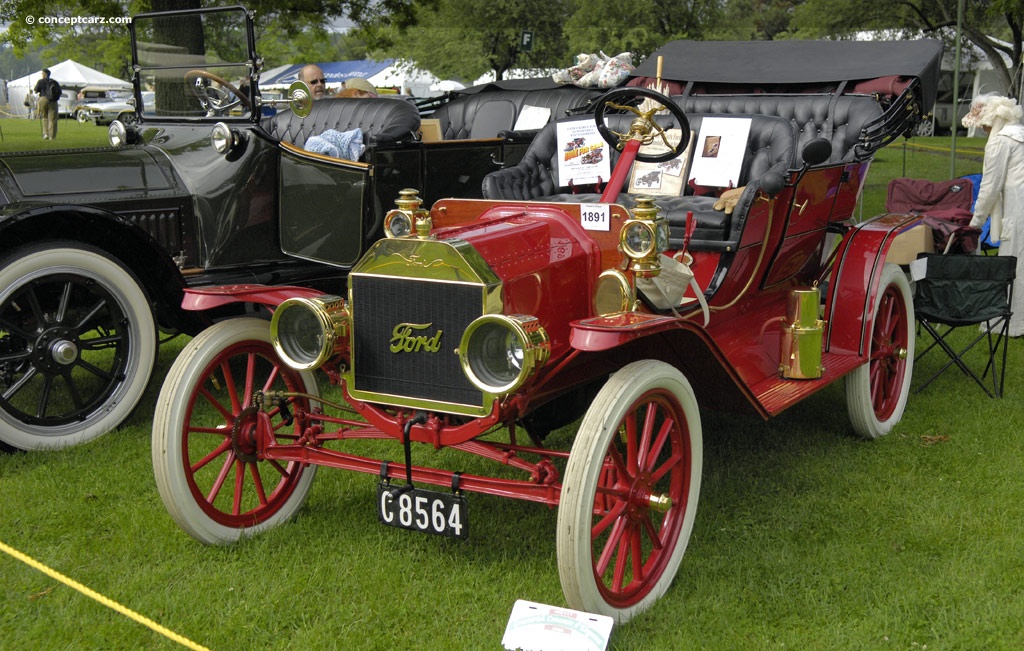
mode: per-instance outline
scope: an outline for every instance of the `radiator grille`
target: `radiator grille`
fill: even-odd
[[[353,318],[352,346],[354,382],[353,391],[358,395],[392,396],[396,404],[416,406],[426,401],[443,409],[443,403],[480,407],[484,401],[481,392],[470,384],[461,369],[459,359],[455,352],[465,328],[483,312],[484,290],[482,285],[378,276],[354,275],[350,277]],[[426,350],[391,352],[392,340],[396,327],[402,324],[427,325],[413,332],[429,338],[441,332],[438,352]]]

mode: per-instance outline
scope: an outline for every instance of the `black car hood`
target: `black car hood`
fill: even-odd
[[[123,194],[137,197],[154,193],[164,194],[180,187],[170,166],[161,152],[147,148],[128,148],[124,149],[98,149],[24,153],[5,155],[0,161],[0,190],[10,202],[22,200],[44,200],[52,202],[88,202],[89,197],[102,196],[108,199],[113,195]]]

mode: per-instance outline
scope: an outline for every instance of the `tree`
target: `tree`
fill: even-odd
[[[239,0],[3,0],[0,4],[0,24],[8,23],[7,31],[0,33],[0,42],[11,45],[15,56],[21,57],[30,51],[40,51],[45,66],[70,58],[81,60],[106,73],[126,78],[130,75],[130,47],[128,25],[109,21],[104,24],[86,21],[132,16],[141,12],[237,5]],[[258,33],[271,35],[274,40],[268,40],[273,56],[292,61],[332,59],[336,52],[331,45],[339,42],[328,35],[326,27],[332,19],[346,17],[355,23],[376,20],[385,15],[396,26],[408,25],[412,18],[412,3],[405,0],[245,0],[244,4],[255,13]],[[64,20],[58,24],[51,24],[50,19]]]
[[[401,26],[384,19],[364,26],[360,32],[374,54],[414,61],[418,67],[428,70],[439,77],[472,80],[491,70],[499,80],[511,69],[517,67],[563,67],[567,64],[566,43],[562,28],[568,7],[567,0],[439,0],[434,4],[416,4],[413,16],[414,26]],[[533,32],[532,49],[526,52],[519,46],[523,30]]]
[[[685,39],[702,40],[720,18],[720,3],[715,0],[641,0],[626,3],[616,0],[592,0],[578,2],[574,12],[564,24],[571,52],[585,52],[590,53],[602,51],[611,56],[620,52],[632,52],[636,63],[670,40]]]
[[[807,0],[794,11],[793,25],[797,27],[797,35],[805,37],[856,33],[861,30],[890,29],[899,31],[904,37],[910,38],[922,34],[947,40],[957,24],[958,2],[965,2],[962,29],[964,39],[981,50],[1012,95],[1020,97],[1020,78],[1011,72],[1021,69],[1024,40],[1024,4],[1017,0],[989,0],[984,2],[961,0],[902,0],[894,4],[891,0]]]

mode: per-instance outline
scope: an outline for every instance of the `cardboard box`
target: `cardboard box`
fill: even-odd
[[[899,235],[893,240],[886,257],[886,261],[897,264],[906,265],[916,259],[919,253],[934,252],[934,244],[932,230],[927,224],[918,224],[918,225]]]

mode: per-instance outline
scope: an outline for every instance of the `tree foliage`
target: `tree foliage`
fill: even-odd
[[[365,55],[365,49],[359,41],[327,33],[329,20],[344,17],[355,22],[376,20],[385,15],[396,25],[406,25],[412,18],[412,4],[404,0],[242,0],[142,0],[3,0],[0,4],[0,23],[8,22],[8,29],[0,35],[0,42],[11,46],[16,57],[20,57],[30,51],[39,51],[44,66],[72,58],[109,74],[125,78],[130,75],[130,46],[128,25],[119,24],[50,24],[39,17],[68,19],[119,18],[145,12],[243,4],[254,12],[261,53],[269,66],[302,61],[321,61]]]
[[[387,19],[368,22],[360,30],[373,52],[382,57],[393,57],[413,61],[421,68],[429,70],[438,77],[465,80],[472,80],[491,70],[499,80],[513,67],[536,68],[559,67],[565,64],[566,43],[561,26],[568,9],[567,0],[440,0],[432,4],[416,4],[412,26],[398,25]],[[522,31],[533,33],[529,51],[521,47]]]
[[[1020,96],[1020,77],[1012,72],[1022,67],[1022,42],[1024,38],[1024,4],[1019,0],[903,0],[894,3],[890,0],[807,0],[794,11],[795,34],[802,37],[848,35],[863,30],[893,29],[909,39],[921,34],[949,41],[958,22],[958,3],[962,1],[964,9],[962,32],[966,44],[972,44],[982,52],[1011,94]]]

